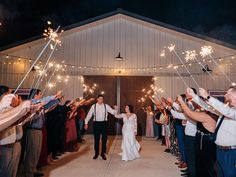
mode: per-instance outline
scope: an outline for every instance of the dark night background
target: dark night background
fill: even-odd
[[[51,20],[56,25],[66,26],[93,17],[121,8],[125,10],[169,24],[191,31],[205,35],[236,45],[236,0],[156,0],[68,0],[64,1],[56,0],[0,0],[0,21],[2,24],[0,27],[0,46],[4,46],[25,39],[42,34],[43,30],[46,26],[47,20]]]

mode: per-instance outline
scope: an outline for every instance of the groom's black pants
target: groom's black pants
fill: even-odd
[[[100,135],[102,135],[102,153],[100,154],[105,154],[106,152],[107,136],[107,130],[108,122],[106,121],[98,122],[100,121],[95,121],[93,125],[94,131],[94,146],[95,154],[98,155],[99,153],[99,149]]]

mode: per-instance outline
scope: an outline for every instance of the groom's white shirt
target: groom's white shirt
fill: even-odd
[[[107,121],[108,112],[109,113],[110,113],[114,115],[115,115],[117,111],[111,108],[109,105],[105,104],[105,105],[104,107],[104,103],[102,104],[100,104],[96,103],[96,111],[95,108],[95,104],[92,105],[87,115],[85,120],[85,124],[88,124],[89,121],[92,117],[94,115],[93,121],[95,121],[95,115],[96,117],[96,121]],[[105,107],[106,105],[106,113],[105,111]]]

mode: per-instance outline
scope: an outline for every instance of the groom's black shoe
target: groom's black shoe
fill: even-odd
[[[94,160],[98,158],[99,155],[97,154],[95,154],[93,158]]]
[[[103,160],[107,160],[106,156],[104,155],[106,154],[101,154],[101,156]]]

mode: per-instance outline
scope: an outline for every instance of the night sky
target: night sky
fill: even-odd
[[[0,46],[5,46],[13,43],[19,41],[42,34],[48,20],[52,21],[56,25],[60,24],[63,27],[93,17],[109,12],[113,11],[119,8],[147,17],[191,31],[212,37],[232,44],[236,45],[236,0],[65,0],[67,1],[59,0],[0,0],[0,21],[2,24],[0,27]]]

